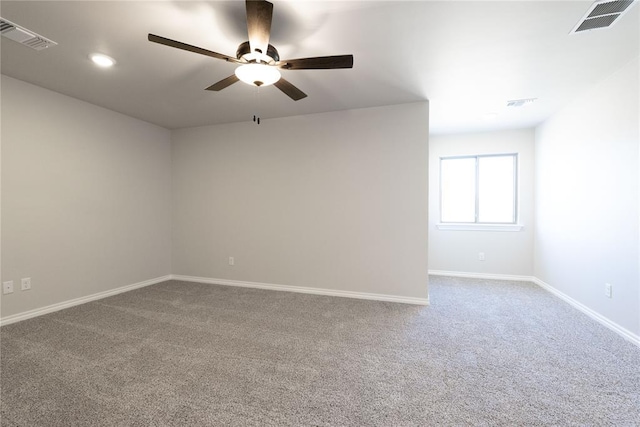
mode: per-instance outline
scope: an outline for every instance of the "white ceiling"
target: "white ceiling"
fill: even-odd
[[[265,119],[277,117],[431,100],[430,123],[432,134],[535,126],[588,88],[640,55],[639,31],[640,7],[636,6],[611,28],[572,35],[567,34],[590,7],[592,1],[295,1],[275,0],[271,41],[284,59],[343,54],[354,54],[354,69],[283,71],[283,76],[309,95],[296,103],[273,86],[257,90],[240,82],[220,92],[204,91],[207,86],[234,73],[234,64],[146,41],[149,32],[235,57],[237,45],[247,40],[244,1],[221,2],[181,1],[1,1],[0,16],[59,43],[54,47],[39,52],[1,37],[1,73],[171,129],[250,120],[256,111]],[[97,69],[87,57],[92,52],[104,53],[118,60],[112,69]],[[536,103],[520,108],[506,108],[507,99],[538,98]],[[495,120],[486,120],[486,113],[497,113]]]

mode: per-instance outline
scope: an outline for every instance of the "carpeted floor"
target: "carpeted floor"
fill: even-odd
[[[533,284],[431,277],[429,307],[170,281],[0,328],[2,426],[426,426],[523,426],[527,425],[590,426],[640,426],[640,350]]]

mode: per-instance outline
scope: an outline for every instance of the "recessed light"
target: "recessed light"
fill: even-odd
[[[90,54],[90,59],[97,65],[101,67],[106,68],[113,66],[116,62],[114,59],[108,56],[101,54]]]

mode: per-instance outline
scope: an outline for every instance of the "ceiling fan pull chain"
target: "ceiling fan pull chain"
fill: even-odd
[[[254,116],[254,122],[259,125],[260,125],[260,112],[259,114],[260,106],[260,88],[259,86],[255,88],[254,97],[256,112]]]

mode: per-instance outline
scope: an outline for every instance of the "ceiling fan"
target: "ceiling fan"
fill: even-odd
[[[239,65],[234,74],[206,88],[206,90],[219,91],[235,83],[240,80],[248,84],[259,87],[273,84],[279,89],[295,101],[305,98],[307,95],[288,81],[282,78],[278,69],[290,70],[353,68],[353,55],[326,56],[286,60],[280,60],[277,49],[269,43],[273,9],[273,4],[264,0],[246,0],[246,9],[248,33],[249,40],[240,44],[237,50],[235,58],[222,54],[152,34],[148,34],[149,41],[235,63]]]

